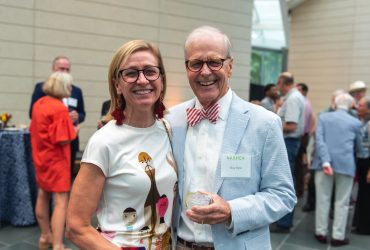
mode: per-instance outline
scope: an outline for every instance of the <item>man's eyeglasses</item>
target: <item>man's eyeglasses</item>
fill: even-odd
[[[212,59],[205,61],[196,59],[190,60],[185,61],[186,66],[190,71],[194,72],[198,72],[202,69],[204,64],[207,64],[208,68],[213,71],[217,71],[221,69],[223,66],[224,61],[228,59],[218,58],[214,58],[216,59]]]
[[[137,81],[141,72],[143,72],[144,77],[149,81],[154,81],[158,79],[161,73],[161,71],[159,67],[154,66],[150,66],[141,70],[135,69],[123,69],[118,72],[118,75],[120,75],[123,81],[127,82],[128,83],[133,83]]]

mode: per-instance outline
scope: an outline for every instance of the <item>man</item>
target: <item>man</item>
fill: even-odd
[[[366,95],[367,88],[365,83],[362,81],[356,81],[352,83],[351,83],[348,91],[350,95],[354,98],[354,108],[357,108],[357,105],[360,100]]]
[[[300,143],[300,138],[304,130],[304,98],[300,92],[295,88],[293,75],[288,72],[283,72],[279,77],[277,85],[279,90],[284,97],[284,102],[278,114],[281,117],[285,144],[288,155],[289,163],[294,183],[295,181],[295,161],[298,151]],[[294,211],[293,211],[282,218],[270,227],[272,232],[281,233],[288,233],[293,224],[293,219]]]
[[[281,130],[281,122],[279,117],[259,106],[247,102],[238,97],[229,87],[229,80],[232,75],[233,61],[230,42],[227,36],[217,29],[207,26],[198,28],[192,31],[185,42],[185,62],[189,83],[196,97],[171,109],[168,116],[173,132],[173,152],[178,166],[178,192],[173,221],[174,243],[177,249],[244,249],[246,245],[252,249],[271,249],[268,225],[293,209],[296,199]],[[207,111],[195,109],[193,107],[207,109]],[[209,119],[201,119],[205,114]],[[189,125],[187,120],[189,114]]]
[[[261,104],[263,107],[270,111],[275,112],[275,102],[277,95],[278,97],[276,85],[274,84],[267,84],[264,88],[265,97],[262,99]]]
[[[72,85],[71,97],[63,99],[64,104],[68,107],[69,111],[69,115],[74,125],[76,126],[81,123],[85,120],[85,114],[83,96],[82,91],[78,86]],[[57,72],[57,71],[70,73],[70,61],[68,57],[64,56],[58,56],[53,60],[52,67],[52,72]],[[44,82],[38,82],[35,86],[32,96],[29,111],[29,116],[32,120],[32,108],[34,103],[39,99],[45,95],[42,89]],[[77,174],[74,169],[74,163],[76,158],[76,154],[79,149],[79,138],[77,135],[77,138],[71,142],[71,176],[72,178]]]
[[[316,203],[315,226],[315,238],[322,243],[326,243],[328,231],[330,203],[333,189],[335,190],[335,201],[334,216],[331,243],[334,246],[340,246],[349,244],[349,240],[345,238],[345,233],[347,221],[350,196],[356,167],[354,149],[361,150],[361,137],[360,133],[361,125],[360,121],[349,114],[348,111],[353,105],[353,99],[348,93],[338,95],[335,99],[337,111],[322,113],[319,117],[318,125],[316,133],[316,146],[315,155],[312,166],[315,171]],[[335,181],[335,188],[332,187]]]
[[[313,119],[312,106],[307,96],[308,92],[308,88],[307,84],[303,83],[298,83],[296,87],[299,92],[304,96],[304,132],[300,139],[300,146],[297,154],[296,161],[296,192],[298,197],[302,197],[304,190],[304,177],[305,173],[308,169],[308,163],[307,148],[310,138],[313,133]]]

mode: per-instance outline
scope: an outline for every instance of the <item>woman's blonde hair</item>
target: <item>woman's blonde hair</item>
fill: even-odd
[[[160,52],[158,47],[146,41],[142,40],[131,40],[120,47],[115,53],[113,57],[110,65],[108,74],[109,90],[111,98],[111,104],[109,114],[118,108],[123,111],[125,109],[126,105],[125,99],[122,95],[118,95],[115,84],[115,81],[118,81],[120,76],[119,77],[120,64],[125,63],[129,56],[137,52],[142,51],[148,51],[154,55],[158,62],[158,66],[160,69],[161,76],[163,85],[161,94],[159,100],[155,103],[155,107],[161,104],[166,92],[166,77],[163,60]],[[113,118],[109,115],[107,115],[106,120],[107,121]]]
[[[67,97],[71,95],[72,84],[73,80],[72,76],[68,73],[64,72],[54,72],[43,85],[43,90],[46,95],[56,98],[61,99]]]

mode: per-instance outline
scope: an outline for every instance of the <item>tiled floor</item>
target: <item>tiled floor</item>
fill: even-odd
[[[330,245],[320,244],[313,238],[314,226],[314,212],[306,213],[301,212],[301,202],[299,202],[295,213],[295,225],[290,234],[271,234],[272,248],[275,250],[306,250],[310,249],[323,250],[337,249],[344,250],[366,250],[370,249],[370,236],[362,236],[354,234],[349,234],[348,236],[351,241],[350,245],[336,248],[331,247]],[[39,230],[37,225],[26,227],[15,227],[2,223],[0,229],[0,250],[36,250],[39,234]],[[65,244],[74,250],[78,249],[77,247],[67,240],[66,239]]]

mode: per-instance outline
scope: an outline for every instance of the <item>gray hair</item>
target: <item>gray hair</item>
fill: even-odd
[[[196,38],[201,37],[206,35],[209,36],[221,36],[223,37],[225,49],[226,53],[225,58],[232,58],[232,57],[231,53],[232,49],[231,43],[227,35],[220,30],[214,27],[208,26],[202,26],[193,30],[187,37],[185,41],[184,49],[185,57],[186,57],[189,44]]]
[[[60,55],[62,56],[58,56],[54,58],[52,62],[52,66],[54,67],[58,60],[59,61],[61,59],[66,59],[70,64],[70,59],[66,56]]]
[[[337,109],[344,109],[348,111],[353,105],[354,103],[354,99],[350,94],[346,93],[344,93],[337,95],[335,98],[335,104]]]

